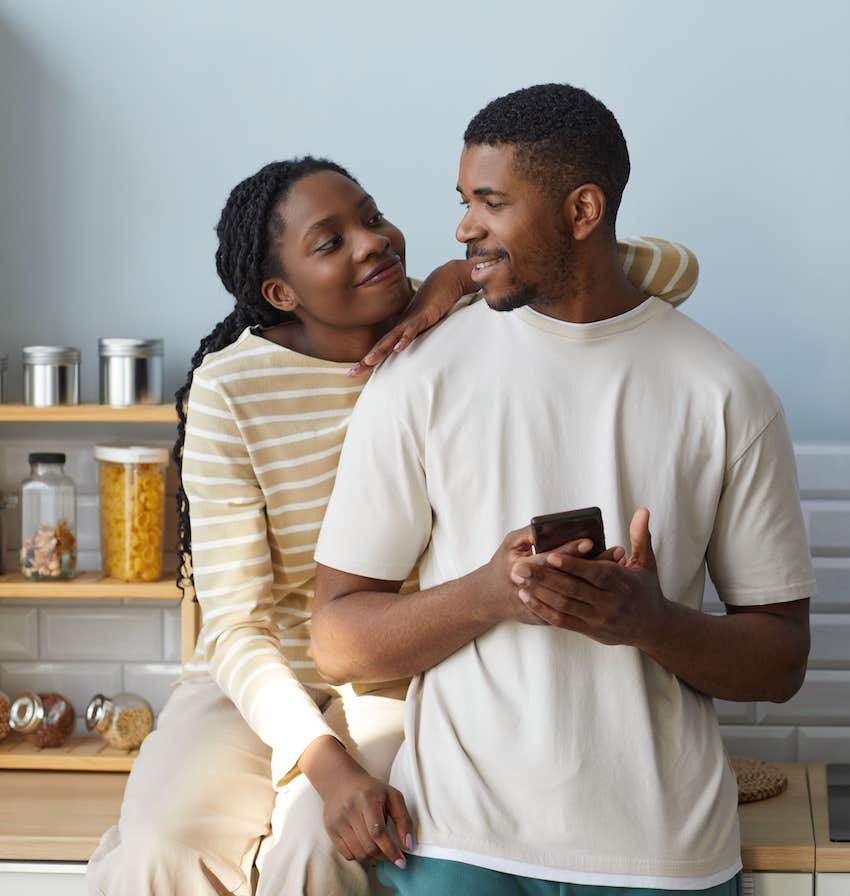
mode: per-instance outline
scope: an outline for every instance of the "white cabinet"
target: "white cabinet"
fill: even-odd
[[[816,874],[815,889],[815,896],[850,896],[850,873],[839,873],[820,873]]]
[[[813,896],[814,877],[812,873],[806,872],[753,872],[743,874],[743,896]]]
[[[47,862],[31,863],[23,863],[0,861],[0,896],[15,896],[22,894],[29,896],[87,896],[84,863],[51,863]]]

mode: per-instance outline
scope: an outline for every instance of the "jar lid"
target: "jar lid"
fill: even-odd
[[[50,464],[66,464],[66,455],[62,453],[38,452],[40,453],[30,453],[28,457],[29,464],[43,463]]]
[[[112,704],[110,700],[102,694],[98,693],[92,698],[87,707],[85,715],[85,723],[88,730],[93,730],[98,729],[112,711]]]
[[[44,719],[44,705],[39,696],[30,692],[24,692],[11,704],[9,725],[11,729],[24,734],[34,731]]]
[[[97,343],[100,357],[121,357],[142,358],[163,357],[163,339],[104,338],[100,338]]]
[[[166,447],[115,443],[111,444],[102,444],[94,446],[94,456],[97,460],[116,463],[167,463],[169,458],[169,451]]]
[[[80,360],[80,349],[70,347],[37,345],[22,348],[22,355],[24,364],[77,364]]]

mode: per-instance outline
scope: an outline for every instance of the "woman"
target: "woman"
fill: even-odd
[[[366,894],[370,885],[359,861],[376,857],[405,864],[399,845],[381,830],[384,817],[392,818],[401,843],[412,833],[402,796],[384,783],[402,735],[404,682],[331,687],[319,678],[308,652],[314,569],[313,550],[332,485],[349,415],[366,378],[349,376],[351,365],[362,359],[372,364],[440,316],[470,287],[467,262],[453,262],[433,273],[412,306],[413,288],[404,271],[404,236],[380,214],[374,201],[344,169],[325,160],[305,159],[270,164],[234,188],[219,220],[217,266],[221,281],[237,301],[233,312],[201,343],[185,386],[176,394],[181,423],[174,455],[182,467],[180,550],[188,555],[191,517],[191,564],[204,619],[195,654],[142,749],[128,782],[119,824],[106,833],[89,865],[92,893],[251,893],[266,894]],[[644,289],[679,301],[688,295],[696,279],[695,259],[675,246],[638,241],[622,248],[629,277]]]

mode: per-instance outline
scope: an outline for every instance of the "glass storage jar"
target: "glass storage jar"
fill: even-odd
[[[65,455],[61,453],[33,453],[28,456],[31,467],[30,476],[22,482],[20,493],[20,506],[22,546],[20,550],[20,568],[25,577],[36,580],[73,577],[76,567],[76,493],[73,481],[64,473]]]
[[[10,717],[10,728],[24,735],[30,742],[39,747],[57,747],[62,745],[72,733],[75,725],[75,711],[69,700],[58,693],[40,693],[25,692],[16,698],[11,706]]]
[[[109,576],[125,580],[157,581],[162,575],[162,562],[165,492],[165,476],[168,459],[168,449],[163,447],[104,444],[95,446],[94,455],[99,463],[100,532],[103,569]]]
[[[0,691],[0,742],[9,734],[10,728],[10,720],[11,702],[6,694]]]
[[[87,730],[98,732],[113,748],[125,750],[137,749],[153,727],[153,712],[150,704],[141,697],[131,693],[121,693],[111,697],[100,694],[96,694],[89,703],[85,715]]]

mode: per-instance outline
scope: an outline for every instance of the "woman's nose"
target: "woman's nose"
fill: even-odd
[[[384,254],[391,245],[389,237],[385,234],[381,234],[367,229],[362,235],[358,241],[355,256],[357,260],[363,260],[374,254]]]

